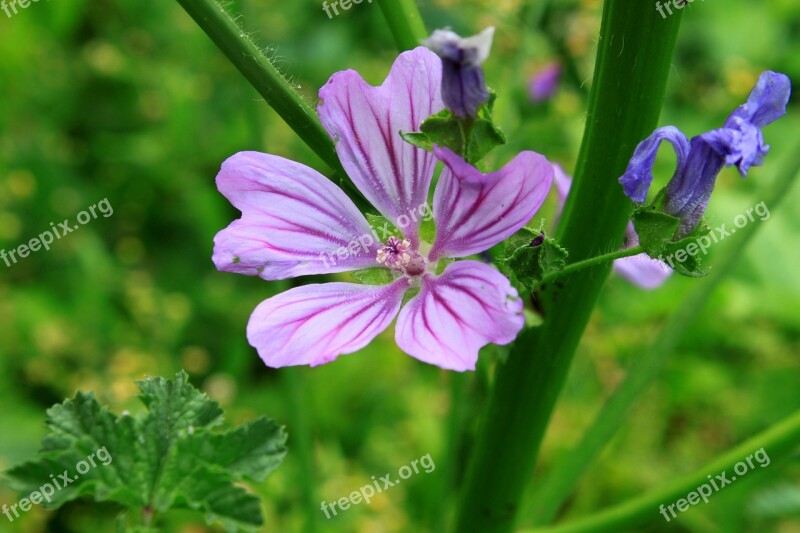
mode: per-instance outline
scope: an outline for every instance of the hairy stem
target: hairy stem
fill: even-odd
[[[542,285],[550,283],[560,278],[585,269],[612,262],[618,259],[634,256],[645,252],[641,246],[636,246],[630,248],[618,250],[618,251],[600,255],[581,261],[569,264],[563,269],[545,276],[542,280]]]
[[[215,0],[177,0],[180,4],[217,46],[277,113],[320,158],[323,162],[336,172],[351,198],[363,207],[362,196],[351,183],[341,165],[332,140],[322,126],[315,112],[303,99],[275,67],[268,57],[255,44],[227,11]]]

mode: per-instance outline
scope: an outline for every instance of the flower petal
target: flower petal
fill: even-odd
[[[427,196],[436,161],[433,155],[406,142],[399,135],[399,131],[410,132],[419,131],[421,123],[429,116],[443,109],[440,92],[441,78],[441,62],[435,54],[424,48],[420,47],[398,57],[383,85],[376,87],[370,86],[353,70],[335,73],[320,91],[319,96],[323,101],[318,108],[321,121],[328,132],[336,142],[336,148],[343,166],[361,192],[384,216],[396,223],[401,216],[408,216],[427,202]],[[413,241],[417,241],[418,225],[415,217],[414,222],[405,226],[405,235]]]
[[[436,223],[436,239],[428,257],[433,261],[443,257],[466,257],[486,250],[513,234],[531,220],[546,198],[553,180],[553,166],[542,156],[531,151],[521,153],[499,171],[489,174],[483,174],[448,148],[434,147],[434,154],[446,164],[434,193],[434,219]]]
[[[376,266],[377,244],[369,224],[353,203],[337,186],[313,169],[281,157],[255,152],[240,152],[224,162],[217,178],[217,187],[243,215],[215,236],[213,260],[218,270],[258,276],[268,280],[281,279],[302,275],[339,272]]]
[[[778,119],[786,113],[786,107],[791,94],[791,81],[785,74],[767,71],[760,75],[758,82],[750,94],[746,103],[742,105],[733,112],[726,123],[726,127],[732,127],[736,117],[750,122],[759,127],[763,127]]]
[[[672,271],[667,265],[660,261],[653,259],[644,253],[635,256],[619,259],[614,262],[614,270],[620,275],[632,283],[644,289],[652,290],[661,286],[671,275]]]
[[[671,276],[672,270],[665,263],[651,258],[645,252],[638,255],[616,260],[613,265],[616,272],[629,281],[642,288],[651,290],[659,287]],[[629,222],[626,231],[626,243],[625,248],[630,248],[639,245],[639,239],[632,222]]]
[[[680,227],[676,235],[679,239],[691,233],[700,221],[708,204],[718,176],[725,163],[725,157],[719,154],[720,139],[715,133],[725,134],[730,132],[723,129],[710,132],[694,137],[691,141],[688,159],[666,186],[664,212],[681,219]]]
[[[400,278],[387,286],[373,286],[348,283],[327,283],[301,286],[275,296],[261,303],[252,314],[247,329],[247,336],[251,345],[256,348],[263,361],[270,367],[305,365],[315,366],[335,360],[339,355],[352,353],[364,347],[389,326],[399,309],[408,284],[407,278]]]
[[[644,202],[653,179],[652,170],[661,141],[666,140],[672,144],[677,154],[677,166],[676,175],[683,171],[689,152],[689,142],[685,135],[673,126],[667,126],[656,130],[653,134],[638,145],[623,176],[618,180],[623,186],[625,194],[635,202]]]
[[[396,341],[403,351],[422,361],[447,369],[459,371],[474,370],[480,348],[489,343],[503,345],[512,342],[524,325],[523,303],[517,292],[503,275],[488,265],[475,261],[458,261],[448,266],[440,276],[427,276],[423,278],[419,294],[412,298],[401,311],[396,326]]]

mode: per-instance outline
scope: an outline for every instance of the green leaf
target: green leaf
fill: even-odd
[[[400,136],[407,142],[417,147],[430,152],[433,150],[433,142],[427,134],[420,132],[404,132],[400,131]]]
[[[425,242],[431,244],[435,241],[436,233],[436,226],[432,216],[428,219],[423,218],[420,225],[420,239]]]
[[[444,146],[463,157],[469,163],[474,165],[482,159],[494,148],[507,142],[506,136],[493,122],[492,114],[496,93],[490,90],[490,98],[488,102],[479,108],[477,117],[473,119],[460,119],[446,109],[427,118],[420,126],[421,132],[400,132],[401,137],[411,144],[427,151],[432,151],[434,145]]]
[[[531,292],[535,290],[546,275],[561,270],[565,267],[569,252],[554,239],[546,237],[542,231],[534,231],[525,227],[510,238],[506,246],[506,257],[504,261],[505,271],[511,273],[513,281],[517,281]]]
[[[505,144],[507,141],[505,134],[490,120],[484,119],[478,119],[473,124],[469,132],[469,137],[467,149],[467,161],[474,164],[482,159],[493,149],[498,146]]]
[[[379,240],[388,238],[388,235],[397,236],[402,235],[402,232],[397,228],[395,224],[390,221],[383,216],[371,213],[366,213],[366,217],[369,224],[375,234]]]
[[[461,120],[452,115],[450,111],[446,109],[426,119],[420,126],[421,130],[433,144],[446,147],[458,154],[464,154],[465,148],[465,136],[464,127]]]
[[[269,419],[259,418],[235,429],[222,430],[223,414],[218,404],[190,385],[187,374],[181,371],[173,380],[160,378],[148,379],[138,383],[141,390],[140,399],[147,410],[132,416],[128,414],[115,415],[99,403],[93,394],[78,393],[75,398],[56,405],[48,410],[46,424],[50,431],[44,439],[37,458],[7,471],[14,487],[26,494],[41,490],[51,492],[44,506],[53,509],[83,495],[93,495],[96,501],[112,501],[137,512],[147,508],[159,513],[175,508],[187,508],[204,512],[209,523],[217,520],[228,530],[253,530],[263,524],[258,499],[234,483],[248,480],[261,482],[279,465],[286,453],[286,434],[282,428]],[[61,481],[54,487],[53,480]]]
[[[706,237],[710,230],[708,226],[701,221],[697,228],[688,236],[678,241],[669,242],[664,245],[663,254],[657,258],[667,264],[677,272],[685,276],[694,278],[706,276],[708,273],[701,269],[701,256],[705,254],[705,247],[702,243],[702,238],[705,237],[710,245],[710,238]]]
[[[353,276],[359,283],[367,285],[385,285],[391,283],[394,279],[389,269],[385,268],[370,268],[351,272]]]
[[[671,242],[680,224],[680,219],[659,211],[647,210],[635,213],[633,217],[633,223],[641,246],[649,256],[656,259],[664,253],[666,245]]]

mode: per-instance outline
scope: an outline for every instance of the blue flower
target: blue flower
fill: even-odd
[[[475,117],[478,109],[489,100],[490,95],[486,85],[482,64],[488,57],[491,47],[495,28],[491,27],[478,34],[464,39],[450,30],[437,30],[423,43],[437,54],[442,60],[442,96],[446,107],[459,118]]]
[[[686,136],[673,126],[660,128],[638,145],[624,175],[619,179],[626,195],[636,202],[644,202],[653,179],[652,169],[661,140],[671,142],[677,154],[677,170],[665,189],[664,212],[680,219],[681,223],[676,237],[686,236],[696,228],[706,209],[718,175],[724,166],[736,166],[744,178],[751,167],[761,165],[770,148],[764,142],[761,129],[785,114],[791,91],[791,82],[786,75],[768,71],[760,76],[746,103],[737,108],[728,118],[722,128],[712,130],[688,140]]]

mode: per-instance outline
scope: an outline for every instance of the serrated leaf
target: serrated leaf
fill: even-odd
[[[463,124],[461,120],[453,116],[448,110],[445,110],[432,116],[427,119],[421,124],[420,129],[430,140],[434,144],[446,147],[458,154],[464,154],[466,141]]]
[[[634,214],[633,219],[634,228],[639,237],[640,244],[647,254],[651,257],[656,259],[664,253],[666,245],[671,242],[680,224],[680,219],[659,211],[645,210]]]
[[[507,269],[513,274],[513,278],[532,292],[537,288],[543,278],[549,274],[562,270],[566,265],[566,261],[568,257],[568,251],[564,248],[554,239],[546,237],[542,231],[536,232],[527,228],[523,229],[509,239],[506,250],[507,254],[504,263]]]
[[[483,119],[478,119],[473,124],[469,132],[469,137],[467,145],[467,161],[474,164],[482,159],[493,149],[498,146],[505,144],[507,141],[505,134],[489,120]]]
[[[233,483],[245,480],[262,481],[279,465],[286,453],[286,435],[283,429],[269,419],[261,418],[231,430],[221,430],[222,412],[218,404],[190,385],[186,373],[182,372],[171,380],[156,378],[139,382],[141,400],[147,410],[134,416],[113,414],[90,394],[78,393],[75,398],[56,405],[47,411],[47,425],[50,430],[36,459],[13,468],[7,474],[15,487],[28,494],[61,476],[63,487],[53,493],[46,507],[55,508],[84,494],[93,496],[98,501],[113,501],[133,510],[148,508],[160,513],[175,508],[186,508],[204,511],[208,521],[219,521],[229,530],[252,529],[262,524],[258,499]],[[84,472],[77,465],[82,462],[96,464]]]

